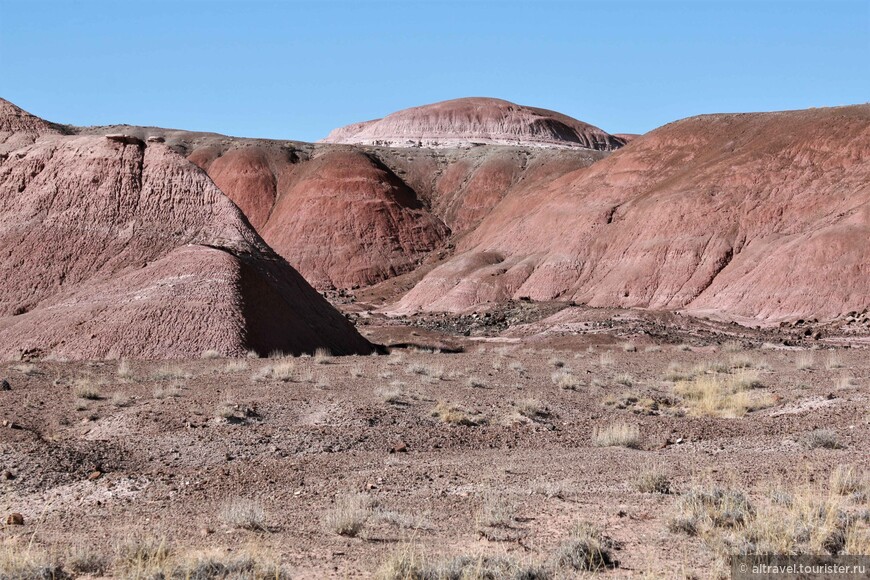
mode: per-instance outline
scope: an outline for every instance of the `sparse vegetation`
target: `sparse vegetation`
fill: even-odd
[[[255,531],[267,531],[265,511],[261,503],[257,500],[249,498],[236,498],[227,499],[221,506],[219,512],[219,519],[230,527]]]
[[[827,429],[818,429],[807,433],[804,437],[804,443],[807,448],[812,449],[843,449],[845,446],[835,431]]]
[[[124,393],[120,392],[114,392],[111,397],[111,404],[116,407],[120,408],[129,406],[133,402],[130,396]]]
[[[154,391],[154,397],[157,399],[175,398],[183,396],[183,391],[180,384],[174,383],[167,386],[159,386]]]
[[[99,383],[90,377],[83,377],[75,380],[73,384],[73,392],[76,397],[88,400],[100,400],[102,397],[99,387]]]
[[[129,362],[125,359],[121,359],[118,364],[116,371],[116,375],[123,380],[131,380],[135,377],[131,366]]]
[[[549,580],[553,577],[546,569],[533,563],[523,563],[507,558],[479,555],[464,555],[430,561],[417,554],[414,549],[406,548],[391,555],[378,570],[375,578],[379,580]]]
[[[432,412],[432,416],[439,418],[442,422],[452,424],[471,426],[479,425],[483,423],[483,419],[474,417],[469,413],[458,406],[440,400],[436,405]]]
[[[805,370],[812,369],[815,362],[815,358],[812,352],[801,352],[797,357],[795,363],[797,370]]]
[[[843,368],[844,364],[840,356],[836,351],[832,351],[828,356],[825,362],[825,368],[828,370],[833,370]]]
[[[693,379],[681,381],[676,384],[674,389],[677,394],[682,396],[691,414],[733,418],[741,417],[752,411],[772,406],[774,402],[773,396],[754,393],[749,391],[760,386],[754,374],[740,373],[736,375],[703,375]]]
[[[323,522],[326,528],[330,531],[341,536],[354,537],[358,536],[371,516],[374,505],[372,498],[363,494],[349,494],[337,497],[333,508],[325,515]]]
[[[653,468],[641,472],[634,480],[633,485],[636,490],[642,493],[652,493],[667,494],[671,493],[671,482],[669,477],[660,468]]]
[[[638,425],[617,422],[606,426],[594,428],[592,438],[593,445],[600,447],[607,447],[616,446],[636,449],[641,447],[641,439]]]
[[[314,355],[314,362],[317,364],[329,364],[331,361],[333,356],[330,350],[326,348],[316,348]]]
[[[468,387],[475,388],[482,388],[486,387],[486,383],[482,378],[472,376],[467,379],[466,384]]]
[[[615,545],[611,540],[589,524],[582,523],[575,526],[571,531],[568,539],[558,548],[553,557],[557,568],[579,571],[597,572],[605,569],[618,567],[618,563],[614,556],[612,551]]]
[[[218,359],[222,357],[221,353],[216,350],[206,350],[202,352],[201,357],[203,359]]]
[[[566,369],[562,369],[551,374],[551,382],[562,389],[571,390],[577,390],[582,384],[579,378]]]

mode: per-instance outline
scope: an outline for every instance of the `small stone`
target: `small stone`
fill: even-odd
[[[408,451],[408,448],[406,444],[402,442],[401,442],[394,446],[390,449],[390,453],[404,453]]]
[[[206,527],[200,530],[200,536],[205,537],[213,533],[213,529]]]
[[[6,521],[6,525],[24,525],[24,518],[22,514],[15,512],[17,513],[12,513],[7,517]]]
[[[87,479],[91,481],[97,480],[98,479],[103,475],[101,471],[97,470],[95,470],[88,475]]]
[[[5,379],[3,379],[0,383],[0,391],[9,391],[11,390],[11,386],[9,382]]]
[[[8,481],[13,479],[16,477],[15,476],[11,471],[7,469],[8,470],[3,470],[0,474],[0,479]]]

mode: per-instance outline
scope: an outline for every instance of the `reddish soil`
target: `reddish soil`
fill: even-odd
[[[774,331],[754,331],[698,321],[681,324],[629,311],[585,310],[571,317],[585,320],[586,330],[553,327],[543,334],[534,327],[558,306],[511,310],[514,325],[505,332],[475,326],[474,337],[445,331],[436,324],[370,320],[362,329],[370,338],[392,343],[448,344],[465,351],[454,354],[396,350],[389,356],[290,359],[199,360],[133,363],[119,376],[117,362],[2,364],[0,371],[12,388],[0,393],[0,414],[8,426],[0,430],[0,468],[7,471],[0,510],[22,513],[26,524],[3,529],[4,540],[54,548],[57,554],[84,540],[111,560],[120,540],[134,536],[166,537],[178,552],[210,548],[229,555],[252,545],[280,560],[295,578],[368,578],[393,553],[411,548],[434,559],[452,555],[501,555],[524,562],[546,562],[577,521],[593,522],[621,546],[614,552],[620,563],[608,576],[712,577],[722,562],[703,541],[667,530],[682,494],[695,486],[716,484],[743,489],[759,502],[781,486],[824,485],[834,467],[845,463],[868,470],[870,360],[865,349],[809,349],[760,344],[773,340]],[[688,367],[747,359],[762,384],[754,391],[775,401],[771,407],[729,419],[682,414],[685,402],[666,378],[670,366]],[[340,498],[358,492],[377,504],[358,538],[341,537],[322,523]],[[221,519],[221,507],[236,498],[252,499],[265,511],[263,531],[238,530]],[[496,496],[515,507],[510,527],[481,535],[475,520],[485,499]],[[620,422],[640,426],[639,449],[594,446],[593,430]],[[665,470],[673,494],[636,492],[633,482],[650,465]],[[844,449],[810,449],[804,444],[810,432],[822,428],[835,432]],[[452,404],[477,425],[447,424],[431,414],[440,402]],[[293,380],[252,380],[265,368],[289,361],[295,366]],[[550,380],[561,363],[579,380],[576,390],[562,389]],[[97,401],[80,398],[82,380],[101,394]],[[627,340],[638,350],[625,352]]]

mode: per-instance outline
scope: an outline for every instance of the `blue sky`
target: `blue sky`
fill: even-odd
[[[312,1],[89,1],[0,0],[0,95],[49,120],[80,125],[126,123],[212,131],[243,136],[317,140],[335,126],[382,116],[398,109],[463,96],[495,96],[528,105],[554,109],[614,132],[644,132],[673,120],[699,113],[778,110],[870,102],[870,1],[653,2],[519,2],[474,0],[462,2]]]

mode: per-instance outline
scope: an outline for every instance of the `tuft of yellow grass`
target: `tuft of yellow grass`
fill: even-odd
[[[741,417],[752,411],[769,407],[775,405],[775,400],[771,395],[751,392],[760,386],[757,377],[754,373],[745,372],[732,375],[702,375],[689,380],[678,381],[673,390],[683,398],[690,413],[699,416],[709,416],[729,418]]]
[[[593,445],[600,447],[604,447],[617,446],[636,449],[641,446],[641,437],[638,425],[621,422],[617,422],[603,427],[594,427],[592,438]]]

